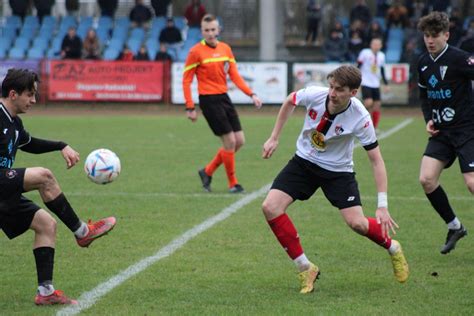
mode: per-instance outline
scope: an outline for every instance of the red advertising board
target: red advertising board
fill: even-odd
[[[161,101],[163,98],[163,64],[158,62],[120,61],[80,61],[62,60],[60,61],[50,61],[49,72],[49,81],[48,94],[49,100],[64,101],[70,100],[87,101]]]

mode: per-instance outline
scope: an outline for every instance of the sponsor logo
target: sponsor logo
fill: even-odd
[[[447,107],[448,108],[444,108],[441,112],[441,116],[444,121],[448,122],[452,120],[454,118],[455,114],[455,110],[451,108]]]
[[[423,72],[429,67],[427,66],[423,66],[421,69],[422,73]]]
[[[444,80],[445,75],[448,68],[448,66],[440,66],[440,72],[442,80]]]
[[[9,179],[13,179],[17,174],[16,170],[12,169],[8,170],[6,173],[6,177]]]
[[[443,99],[450,99],[452,96],[452,91],[449,89],[443,90],[445,89],[442,89],[438,90],[429,90],[427,91],[427,95],[429,99],[436,99],[434,100]]]
[[[367,122],[365,123],[363,128],[366,128],[370,126],[370,120],[367,120],[369,121],[365,121]]]
[[[356,200],[355,199],[355,197],[353,196],[349,196],[347,200],[349,202]]]
[[[470,56],[467,61],[468,65],[474,65],[474,56]]]
[[[428,81],[429,84],[434,88],[437,84],[439,82],[436,77],[435,75],[432,75]]]
[[[313,120],[316,120],[317,116],[317,111],[316,111],[312,109],[308,112],[308,116]]]
[[[9,128],[5,128],[3,131],[4,136],[7,132],[9,130],[7,129]]]
[[[474,162],[471,162],[469,165],[469,167],[474,167]]]

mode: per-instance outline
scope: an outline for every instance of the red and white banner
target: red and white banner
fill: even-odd
[[[91,101],[161,101],[163,97],[163,64],[158,62],[122,61],[76,61],[66,60],[56,61],[49,62],[49,75],[48,96],[49,100],[64,101],[68,100]]]

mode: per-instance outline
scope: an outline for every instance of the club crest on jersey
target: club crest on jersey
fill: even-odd
[[[343,130],[342,125],[336,125],[335,129],[335,133],[336,135],[340,135],[344,132],[344,128]]]
[[[468,65],[474,65],[474,56],[470,56],[467,61]]]
[[[366,122],[363,127],[364,128],[366,128],[370,126],[370,120],[366,121]]]
[[[313,130],[311,134],[311,136],[312,146],[319,151],[325,151],[326,149],[326,144],[324,138],[324,134],[321,133],[316,130]]]
[[[311,109],[308,114],[308,115],[312,120],[316,120],[317,116],[317,111],[316,111],[312,109]]]
[[[448,66],[440,66],[440,72],[442,80],[444,80],[444,78],[448,68]]]
[[[230,65],[228,61],[227,61],[225,62],[224,63],[224,72],[227,73],[229,71]]]
[[[11,169],[7,171],[6,172],[6,177],[9,179],[13,179],[17,174],[16,170],[12,169]]]

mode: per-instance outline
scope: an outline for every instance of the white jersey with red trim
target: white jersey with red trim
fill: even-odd
[[[381,67],[385,65],[385,54],[380,51],[375,54],[370,48],[366,48],[361,51],[358,56],[357,60],[361,65],[360,69],[362,76],[362,81],[361,85],[366,86],[372,88],[379,88],[381,84],[380,85],[381,75]]]
[[[328,88],[314,86],[305,88],[295,92],[293,100],[294,104],[300,106],[305,106],[307,110],[303,127],[296,144],[297,148],[296,154],[300,157],[310,161],[327,170],[338,172],[353,172],[353,159],[354,139],[357,138],[363,147],[377,144],[377,140],[370,116],[363,104],[357,98],[352,97],[346,110],[335,115],[330,115],[326,112],[328,99]]]

